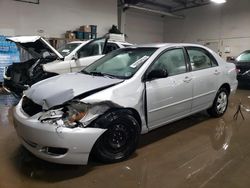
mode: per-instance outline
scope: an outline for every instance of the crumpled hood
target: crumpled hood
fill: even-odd
[[[31,88],[24,92],[25,96],[32,100],[34,102],[44,107],[42,109],[48,109],[54,106],[59,105],[65,102],[70,100],[79,95],[92,91],[96,89],[104,88],[121,82],[124,80],[118,79],[114,79],[106,77],[96,76],[89,75],[81,73],[69,73],[47,79],[43,81],[39,82],[31,87]]]
[[[42,58],[43,56],[44,51],[46,51],[50,53],[52,53],[57,56],[57,58],[61,59],[64,57],[54,48],[44,39],[40,36],[19,36],[17,37],[10,37],[5,40],[9,41],[14,42],[16,45],[29,52],[33,57],[38,58]]]

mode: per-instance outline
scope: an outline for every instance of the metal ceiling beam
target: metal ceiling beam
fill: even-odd
[[[173,0],[173,2],[174,2],[181,5],[185,7],[187,6],[187,0]]]
[[[209,2],[199,3],[199,4],[195,1],[189,3],[193,3],[194,4],[189,6],[188,4],[186,7],[182,7],[178,8],[172,10],[171,12],[175,12],[189,9],[194,8],[195,8],[207,5],[212,4],[208,1]]]
[[[169,10],[167,11],[171,10],[172,7],[168,5],[159,3],[157,2],[152,1],[148,0],[140,0],[140,3],[143,3],[149,5],[158,7],[163,8]]]
[[[13,0],[15,1],[27,3],[36,4],[40,4],[40,0],[31,0],[33,1],[25,0]]]
[[[150,12],[158,14],[165,16],[167,16],[180,19],[184,19],[185,17],[181,15],[176,15],[172,13],[168,12],[161,11],[147,8],[135,5],[125,4],[123,7],[124,11],[125,10],[129,8],[131,8],[144,11]]]

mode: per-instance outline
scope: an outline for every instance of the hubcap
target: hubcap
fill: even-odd
[[[216,104],[217,108],[217,111],[221,114],[225,112],[227,105],[227,96],[225,92],[221,92],[218,97],[217,102],[217,106]]]
[[[108,141],[110,145],[113,149],[119,149],[123,147],[125,144],[126,146],[127,140],[127,135],[125,127],[123,125],[117,124],[119,125],[115,125],[111,132],[110,136],[109,137]]]

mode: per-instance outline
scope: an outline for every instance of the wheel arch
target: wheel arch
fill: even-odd
[[[229,84],[227,83],[225,83],[221,85],[219,89],[224,88],[228,91],[228,94],[230,94],[231,90],[231,88]]]
[[[97,117],[90,125],[90,127],[92,127],[98,119],[103,117],[109,114],[114,113],[126,113],[134,117],[138,123],[140,127],[140,131],[142,128],[142,121],[140,116],[137,110],[133,108],[127,108],[117,107],[113,107],[109,109],[105,112]]]
[[[135,119],[138,123],[138,135],[140,134],[142,127],[142,122],[139,114],[136,109],[131,108],[113,107],[115,108],[111,108],[101,115],[90,124],[90,127],[100,128],[101,127],[96,127],[96,121],[101,120],[102,118],[106,120],[112,116],[125,113],[135,118]],[[98,143],[102,137],[102,134],[95,142],[91,149],[90,153],[90,157],[99,158],[97,157],[96,156],[95,151]],[[106,121],[101,121],[102,125],[105,125],[101,128],[107,129],[107,126]],[[119,161],[121,160],[117,160],[117,162]],[[102,162],[106,162],[108,161],[104,161]],[[136,145],[137,147],[137,144]]]
[[[140,126],[140,130],[142,127],[141,128],[142,124],[142,121],[140,116],[137,110],[133,108],[113,108],[109,109],[106,113],[120,111],[127,113],[133,116],[137,121]]]

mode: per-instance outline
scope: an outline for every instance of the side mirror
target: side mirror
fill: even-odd
[[[72,56],[72,60],[76,60],[75,61],[79,59],[78,53],[76,53]]]
[[[153,70],[147,74],[146,80],[151,80],[160,78],[164,78],[168,77],[168,73],[166,69],[155,69],[157,70]]]

